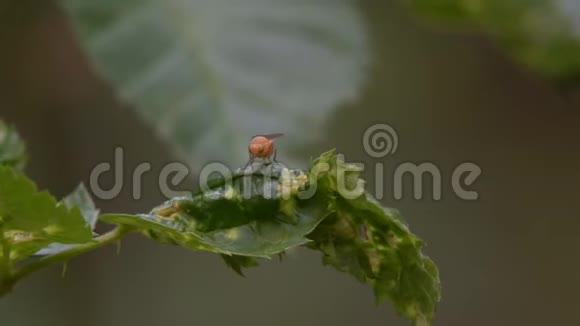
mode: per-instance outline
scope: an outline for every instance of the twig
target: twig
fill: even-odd
[[[46,266],[61,262],[65,262],[74,257],[112,243],[117,241],[126,234],[132,231],[132,229],[125,226],[118,226],[109,232],[97,237],[91,241],[86,243],[80,244],[67,250],[51,255],[43,257],[35,261],[23,266],[7,276],[6,278],[0,279],[0,297],[8,293],[19,280],[36,271]]]

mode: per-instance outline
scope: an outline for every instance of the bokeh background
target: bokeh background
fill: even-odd
[[[100,162],[112,162],[115,146],[124,146],[127,185],[134,166],[149,161],[157,172],[167,162],[178,160],[190,163],[194,171],[208,161],[219,160],[237,167],[245,163],[245,143],[252,134],[281,131],[287,134],[280,142],[279,159],[305,168],[309,159],[330,148],[336,148],[350,161],[366,163],[370,190],[375,182],[372,167],[381,162],[388,168],[407,161],[436,163],[443,173],[443,199],[414,200],[409,179],[403,200],[393,199],[388,170],[383,204],[400,209],[414,232],[427,241],[426,253],[438,263],[444,292],[434,325],[577,325],[580,285],[577,235],[580,224],[580,93],[575,85],[577,48],[572,41],[580,23],[580,7],[573,1],[544,1],[551,6],[566,5],[565,15],[539,15],[537,6],[527,13],[526,1],[504,13],[492,2],[462,8],[463,1],[443,1],[440,7],[433,1],[193,1],[92,1],[54,1],[4,0],[0,2],[0,117],[18,127],[31,153],[27,172],[40,186],[62,197],[81,181],[88,182],[91,169]],[[123,241],[120,256],[110,246],[69,262],[67,277],[61,279],[59,266],[42,271],[19,284],[14,293],[0,300],[0,324],[9,326],[50,325],[407,325],[387,304],[376,306],[370,289],[350,277],[321,265],[319,254],[305,250],[293,251],[284,262],[270,261],[240,277],[228,269],[217,255],[156,244],[133,234]],[[95,200],[103,212],[144,212],[163,201],[154,172],[145,176],[142,200],[132,200],[129,186],[115,200]],[[366,154],[361,142],[366,129],[376,123],[388,123],[399,133],[398,153],[377,160]],[[481,194],[477,201],[462,201],[453,194],[449,179],[456,165],[468,161],[477,163],[484,172],[472,188]],[[194,174],[183,187],[196,188]],[[549,34],[537,36],[538,25]]]

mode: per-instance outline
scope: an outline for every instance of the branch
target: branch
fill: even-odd
[[[43,257],[18,269],[3,279],[0,280],[0,297],[1,297],[11,291],[13,285],[26,276],[42,268],[55,263],[64,262],[74,257],[96,249],[106,245],[117,241],[126,234],[132,231],[131,228],[124,226],[117,226],[116,228],[96,238],[89,242],[82,244],[56,254]]]
[[[0,246],[2,249],[2,259],[0,259],[0,285],[5,279],[9,278],[12,273],[12,265],[10,259],[10,245],[6,239],[4,235],[4,229],[2,223],[2,219],[0,216]]]

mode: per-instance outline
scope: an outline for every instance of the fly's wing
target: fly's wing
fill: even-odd
[[[278,138],[284,135],[281,133],[275,133],[273,134],[269,134],[259,135],[257,136],[261,136],[266,138],[270,140],[273,140]]]

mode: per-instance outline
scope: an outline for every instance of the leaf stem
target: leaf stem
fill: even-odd
[[[43,257],[35,261],[23,266],[12,273],[6,278],[0,280],[0,297],[1,297],[10,291],[15,283],[30,274],[40,269],[55,263],[65,262],[74,257],[112,243],[117,241],[126,234],[132,231],[132,228],[119,225],[114,229],[86,243],[80,244],[67,250],[51,255]]]
[[[10,278],[12,273],[12,265],[10,259],[10,244],[5,237],[4,233],[4,229],[2,223],[2,219],[0,216],[0,246],[2,249],[2,258],[0,261],[0,284],[4,280]]]

